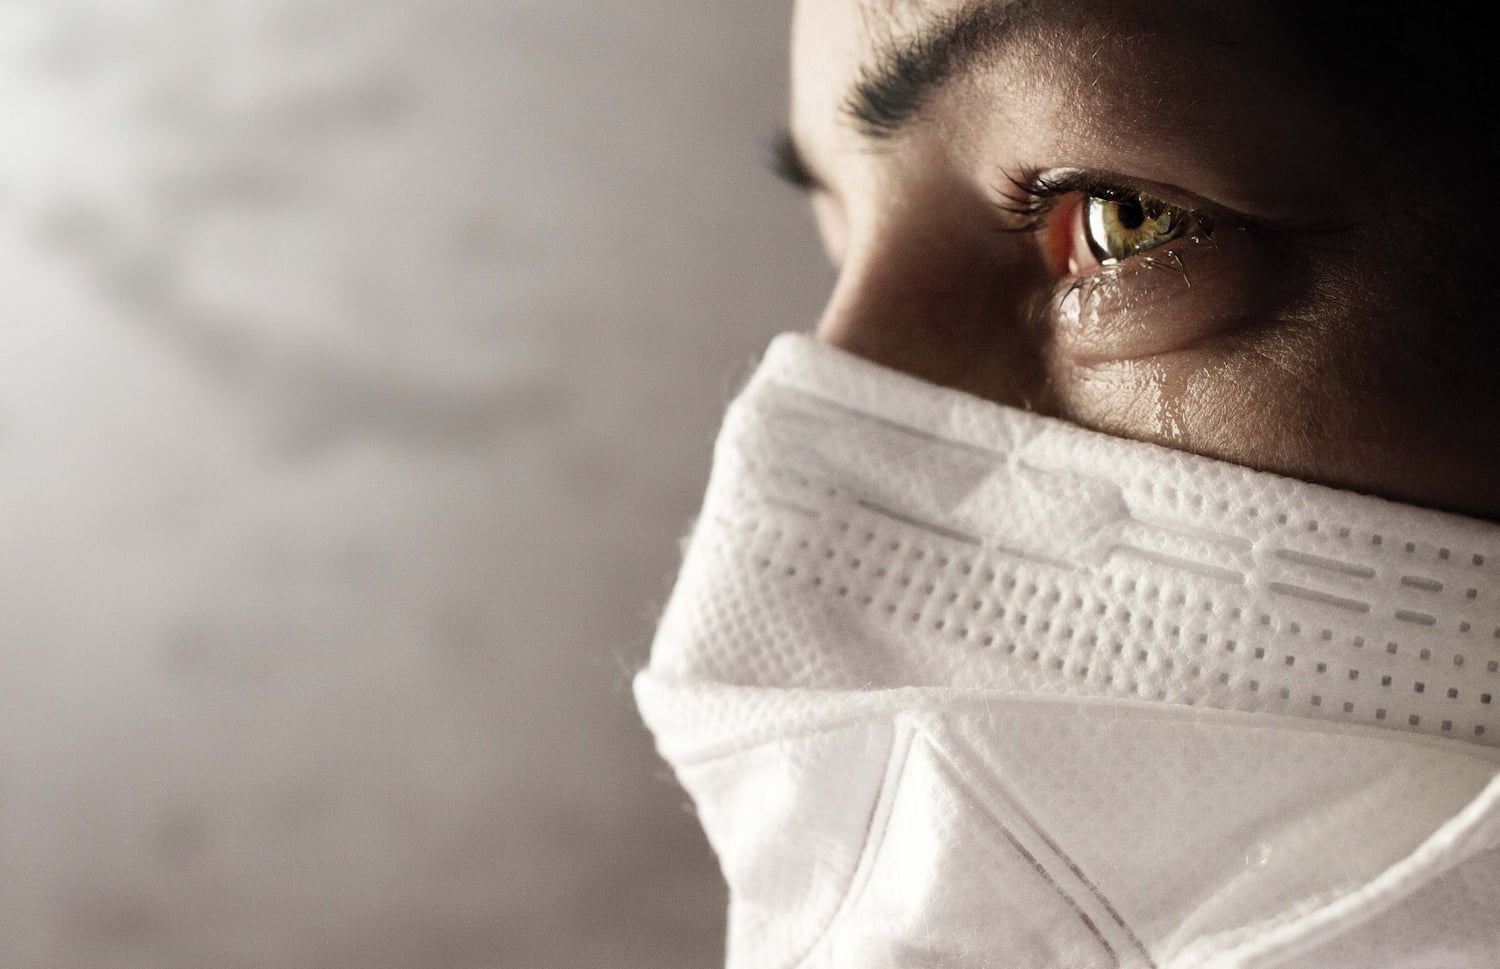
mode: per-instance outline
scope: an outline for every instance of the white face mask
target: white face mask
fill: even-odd
[[[1500,696],[1500,527],[1333,490],[1103,435],[924,384],[797,335],[779,338],[726,419],[704,508],[636,696],[663,753],[692,797],[731,888],[730,969],[1079,969],[1083,967],[1476,967],[1500,965]]]

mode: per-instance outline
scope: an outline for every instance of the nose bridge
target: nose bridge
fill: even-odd
[[[933,228],[921,232],[892,225],[853,242],[815,333],[820,340],[880,364],[943,386],[957,388],[1005,405],[1048,411],[1045,359],[1046,330],[1033,310],[1042,276],[1038,260],[1029,256],[1020,239],[994,239],[994,233],[968,239]]]

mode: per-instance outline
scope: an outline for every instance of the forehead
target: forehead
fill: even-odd
[[[871,26],[886,25],[912,27],[924,17],[961,6],[961,0],[854,0],[863,19]]]
[[[797,21],[841,26],[851,40],[861,40],[867,44],[890,44],[915,33],[924,26],[978,5],[974,0],[797,0]],[[992,0],[995,5],[1008,5],[1016,0]],[[825,42],[831,38],[823,36]]]
[[[1347,161],[1340,153],[1354,144],[1333,129],[1357,124],[1355,105],[1308,70],[1327,54],[1308,59],[1295,29],[1300,17],[1290,6],[1266,0],[799,0],[794,25],[791,129],[800,152],[823,183],[843,182],[888,195],[888,178],[899,176],[931,181],[957,166],[1070,167],[1128,173],[1142,181],[1181,186],[1191,166],[1195,194],[1270,217],[1307,189],[1310,172]]]
[[[857,78],[879,60],[883,52],[897,48],[903,40],[917,35],[924,27],[961,11],[966,0],[796,0],[792,36],[792,128],[806,135],[817,129],[826,129],[841,115],[840,106]]]
[[[1004,85],[1011,90],[1035,78],[1060,88],[1065,73],[1097,85],[1124,74],[1135,84],[1151,79],[1180,88],[1155,92],[1164,101],[1216,81],[1215,65],[1232,58],[1246,68],[1284,75],[1292,45],[1278,4],[1251,0],[1217,0],[1209,5],[1185,0],[797,0],[793,38],[793,128],[825,125],[839,116],[853,87],[934,38],[947,35],[956,24],[981,22],[978,30],[967,30],[950,50],[966,69],[956,74],[979,73],[998,62],[1002,47],[1010,51]],[[1021,44],[994,42],[1000,33],[1027,38]]]

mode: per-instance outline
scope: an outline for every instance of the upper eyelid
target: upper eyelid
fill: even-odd
[[[1002,231],[1024,233],[1037,231],[1045,227],[1053,211],[1064,197],[1075,192],[1117,201],[1139,196],[1130,189],[1105,184],[1085,171],[1072,169],[1062,170],[1060,175],[1040,172],[1034,169],[1024,169],[1017,173],[1001,171],[1009,187],[996,186],[994,207],[1019,222],[1001,227]]]
[[[1069,193],[1076,192],[1110,201],[1150,200],[1180,211],[1189,216],[1248,229],[1278,227],[1277,223],[1232,209],[1173,186],[1146,182],[1113,172],[1089,169],[1062,168],[1050,169],[1023,168],[1015,171],[1002,170],[1001,175],[1011,187],[995,186],[995,207],[1013,218],[1022,218],[1022,224],[1012,227],[1016,231],[1030,231],[1041,227],[1059,199]]]
[[[1240,215],[1206,199],[1201,199],[1174,187],[1143,184],[1136,180],[1110,172],[1069,168],[1045,170],[1024,169],[1017,173],[1001,172],[1011,189],[997,188],[997,193],[1006,201],[1023,204],[1036,200],[1044,200],[1075,192],[1110,201],[1149,200],[1188,212],[1218,215]]]
[[[994,227],[1003,232],[1034,233],[1045,229],[1054,210],[1064,197],[1076,192],[1113,202],[1145,198],[1177,210],[1203,227],[1206,235],[1216,228],[1229,228],[1279,243],[1326,251],[1337,248],[1337,244],[1326,241],[1362,228],[1356,221],[1274,219],[1237,211],[1172,186],[1160,186],[1107,172],[1085,169],[1021,169],[1015,172],[1001,170],[1005,180],[1013,186],[1012,192],[995,185],[992,206],[1021,222]]]

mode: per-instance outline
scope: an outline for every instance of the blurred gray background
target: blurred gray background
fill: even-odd
[[[722,888],[685,799],[656,760],[628,696],[703,484],[720,409],[771,333],[812,323],[829,280],[800,201],[764,175],[764,143],[784,118],[787,3],[669,6],[594,0],[0,0],[0,710],[0,966],[4,969],[709,967],[721,960]]]

